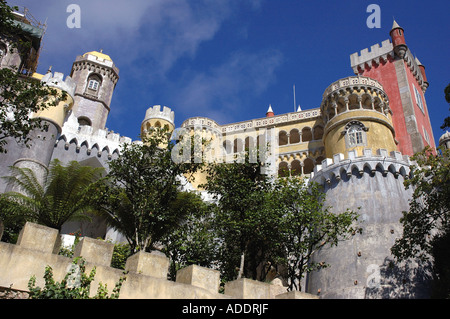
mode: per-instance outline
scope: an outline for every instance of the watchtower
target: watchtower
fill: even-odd
[[[114,64],[110,56],[104,54],[101,49],[101,52],[93,51],[89,52],[77,57],[72,67],[71,76],[77,85],[75,93],[75,100],[73,112],[81,126],[91,126],[94,131],[101,129],[105,129],[106,123],[110,110],[110,106],[115,87],[119,79],[119,70]]]

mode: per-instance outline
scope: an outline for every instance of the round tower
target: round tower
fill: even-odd
[[[56,90],[58,94],[66,93],[66,98],[58,100],[57,105],[49,107],[32,115],[33,118],[40,118],[43,124],[48,126],[44,132],[38,129],[31,133],[31,147],[22,146],[20,155],[13,165],[17,167],[25,167],[30,168],[37,173],[38,176],[42,176],[49,164],[53,153],[55,143],[57,138],[61,132],[63,124],[69,112],[72,108],[74,104],[74,94],[76,86],[75,82],[68,76],[64,81],[62,72],[53,74],[47,73],[41,80],[43,83]],[[50,95],[49,99],[56,98]]]
[[[81,126],[91,126],[94,131],[105,128],[107,120],[110,110],[110,106],[115,87],[119,79],[119,70],[114,64],[110,56],[104,54],[101,49],[101,52],[93,51],[89,52],[77,57],[72,67],[71,76],[77,85],[75,93],[75,103],[73,112]]]
[[[405,189],[403,182],[410,176],[410,161],[408,156],[404,156],[399,152],[388,153],[385,149],[373,150],[368,148],[362,153],[350,151],[347,156],[337,154],[325,160],[317,167],[311,179],[322,186],[326,196],[324,205],[337,215],[349,209],[358,213],[359,217],[356,225],[362,229],[361,233],[357,232],[336,246],[324,245],[314,254],[313,261],[318,263],[322,262],[330,266],[308,274],[307,292],[318,295],[324,299],[376,299],[399,298],[428,298],[429,289],[425,268],[418,268],[416,264],[411,262],[395,263],[390,250],[402,233],[403,229],[400,219],[403,211],[408,211],[413,189]]]
[[[408,48],[406,44],[403,27],[402,29],[394,19],[393,26],[390,32],[390,36],[391,36],[395,54],[399,57],[402,58],[404,57]]]
[[[164,106],[161,112],[161,105],[156,105],[149,108],[146,112],[145,117],[141,125],[141,138],[148,136],[148,135],[152,128],[163,128],[167,130],[170,134],[174,131],[175,127],[174,121],[175,115],[173,111],[169,107]]]
[[[330,85],[324,92],[321,106],[321,110],[325,127],[324,128],[323,140],[325,147],[326,156],[331,158],[334,154],[341,153],[346,154],[352,150],[356,150],[361,153],[366,148],[381,149],[385,149],[389,152],[397,150],[395,139],[395,132],[392,123],[391,112],[387,95],[379,82],[367,77],[354,76],[339,80]]]

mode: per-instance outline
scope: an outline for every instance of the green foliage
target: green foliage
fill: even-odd
[[[5,220],[5,224],[13,220],[23,225],[25,221],[35,222],[46,226],[60,230],[63,224],[70,220],[82,220],[89,219],[86,213],[91,212],[95,212],[95,208],[90,200],[92,192],[90,188],[91,184],[100,178],[103,169],[84,166],[75,161],[71,162],[67,166],[63,166],[59,160],[53,160],[42,182],[32,169],[25,168],[11,167],[13,175],[5,178],[21,191],[2,194],[2,209],[0,218]]]
[[[428,146],[424,151],[415,154],[412,158],[417,164],[411,167],[413,174],[412,178],[405,180],[405,187],[414,189],[409,211],[405,211],[401,220],[404,228],[402,237],[397,240],[392,248],[392,252],[399,260],[403,260],[416,257],[422,260],[427,260],[433,247],[433,238],[441,236],[448,232],[450,225],[450,150],[443,149],[442,154],[438,152],[434,153]]]
[[[143,144],[128,144],[124,146],[120,157],[109,163],[110,170],[105,180],[95,185],[96,206],[100,208],[110,225],[123,234],[129,243],[133,252],[141,250],[147,251],[153,248],[155,243],[159,241],[169,233],[176,229],[185,218],[185,210],[174,209],[172,204],[177,198],[181,184],[180,176],[194,172],[201,164],[195,164],[183,163],[179,164],[172,161],[171,154],[174,145],[169,143],[170,135],[163,129],[154,131],[150,138],[144,138]]]
[[[355,225],[359,214],[350,210],[340,213],[333,213],[330,207],[324,206],[325,196],[318,184],[312,183],[306,184],[303,178],[292,177],[279,179],[274,183],[273,200],[273,209],[278,209],[280,213],[278,232],[278,241],[279,250],[278,255],[273,262],[287,266],[287,272],[286,277],[290,290],[301,290],[300,282],[306,273],[330,266],[324,261],[313,262],[311,257],[317,250],[325,245],[336,246],[340,241],[348,239],[354,234],[362,230]]]
[[[450,232],[450,150],[446,149],[436,152],[428,147],[411,158],[418,163],[410,167],[414,175],[404,183],[406,188],[414,189],[409,211],[405,211],[400,221],[403,225],[403,236],[397,240],[390,250],[399,262],[411,258],[425,262],[430,260],[434,261],[434,270],[436,294],[446,298],[450,292],[450,269],[448,256],[448,247]]]
[[[277,218],[273,216],[273,211],[267,210],[266,201],[270,188],[270,179],[263,173],[264,167],[260,161],[250,161],[250,155],[247,151],[244,159],[238,158],[232,163],[218,163],[209,165],[206,170],[207,174],[207,183],[203,187],[214,196],[217,206],[214,212],[214,229],[220,243],[219,257],[222,274],[226,280],[232,280],[241,276],[263,280],[264,278],[258,278],[257,267],[265,258],[272,246],[272,234],[276,233],[277,223]]]
[[[187,216],[178,227],[161,240],[163,247],[162,251],[170,258],[169,279],[176,280],[176,272],[180,269],[188,266],[194,264],[199,266],[208,267],[212,266],[217,259],[217,241],[212,226],[212,222],[211,205],[203,201],[200,195],[192,192],[180,192],[173,204],[174,211],[183,211],[182,215]]]
[[[213,195],[216,202],[212,223],[219,247],[218,262],[224,280],[229,281],[241,276],[258,280],[265,281],[269,271],[274,270],[288,281],[290,290],[302,290],[298,284],[305,273],[325,267],[325,262],[313,263],[311,258],[315,251],[326,244],[333,246],[360,230],[355,225],[358,214],[352,211],[348,211],[337,214],[331,212],[330,207],[324,207],[325,195],[316,184],[306,184],[304,180],[296,177],[273,180],[264,174],[264,165],[259,161],[249,162],[251,154],[247,152],[244,160],[238,158],[232,163],[211,164],[207,169],[207,182],[203,187]],[[288,270],[280,274],[278,267],[282,266]]]
[[[32,276],[29,281],[28,285],[29,291],[29,299],[118,299],[122,285],[127,278],[123,275],[116,284],[110,296],[108,294],[107,285],[99,284],[96,295],[91,298],[90,295],[90,289],[96,273],[96,268],[94,267],[88,275],[84,272],[86,271],[85,260],[81,258],[75,258],[70,271],[65,276],[61,282],[56,282],[53,277],[53,270],[50,266],[46,266],[44,276],[45,283],[44,288],[36,287],[36,277]]]
[[[119,269],[125,269],[126,262],[129,256],[130,257],[132,253],[130,246],[126,243],[115,243],[114,246],[113,254],[111,263],[111,267]]]

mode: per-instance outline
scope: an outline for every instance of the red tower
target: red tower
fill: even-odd
[[[422,150],[428,145],[434,148],[435,143],[425,98],[425,94],[428,84],[425,72],[425,68],[411,52],[406,44],[404,30],[394,21],[390,34],[392,41],[388,40],[383,41],[381,46],[377,44],[368,49],[361,50],[360,54],[356,53],[351,55],[351,65],[355,73],[364,76],[370,77],[380,82],[388,96],[395,133],[395,139],[399,151],[406,155],[412,155]]]

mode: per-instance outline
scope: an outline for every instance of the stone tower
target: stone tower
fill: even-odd
[[[392,121],[396,133],[395,140],[397,150],[404,154],[411,155],[420,151],[427,145],[435,148],[435,142],[428,112],[428,108],[425,97],[425,92],[429,84],[426,77],[425,68],[411,52],[406,43],[404,30],[395,20],[390,34],[392,41],[388,40],[383,41],[381,45],[375,44],[370,49],[364,49],[359,53],[355,53],[350,56],[351,64],[355,74],[369,77],[378,81],[384,88],[389,98],[390,108],[392,112]]]
[[[75,96],[75,104],[73,110],[74,115],[78,120],[80,126],[91,126],[94,131],[105,128],[108,115],[110,111],[110,106],[115,87],[119,79],[119,70],[114,64],[111,58],[102,52],[92,51],[77,57],[72,67],[71,76],[77,85]]]
[[[413,190],[404,188],[404,180],[409,178],[411,163],[408,156],[398,152],[395,141],[396,135],[392,122],[390,101],[382,85],[377,81],[367,77],[357,76],[340,80],[330,85],[325,91],[321,108],[325,124],[324,139],[327,158],[314,168],[311,180],[321,185],[326,196],[325,207],[329,207],[333,213],[338,214],[349,209],[359,214],[358,226],[362,228],[362,233],[355,233],[350,239],[341,242],[335,247],[324,246],[313,256],[314,262],[324,262],[332,266],[312,273],[308,276],[307,292],[314,293],[320,291],[321,298],[339,298],[352,299],[375,298],[427,298],[426,282],[421,269],[409,263],[405,264],[406,268],[400,270],[394,263],[390,249],[403,232],[400,220],[403,211],[408,211]]]

